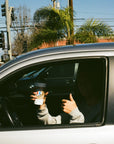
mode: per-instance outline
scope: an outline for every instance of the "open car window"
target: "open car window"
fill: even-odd
[[[32,127],[36,126],[40,127],[47,124],[38,118],[38,106],[35,105],[30,96],[34,91],[29,87],[37,82],[39,82],[42,78],[46,84],[46,90],[48,93],[46,100],[47,110],[52,117],[62,116],[60,115],[64,114],[68,116],[61,117],[69,120],[61,120],[57,125],[70,125],[74,124],[78,125],[95,124],[95,123],[99,124],[103,124],[105,94],[106,64],[106,59],[87,59],[57,62],[43,64],[32,66],[23,70],[20,70],[12,75],[11,75],[5,80],[4,80],[0,86],[1,91],[0,96],[0,121],[1,127]],[[70,118],[75,118],[75,114],[72,116],[67,113],[63,112],[62,104],[62,100],[65,99],[70,101],[69,94],[71,93],[76,104],[79,110],[84,116],[84,122],[77,121],[72,123]]]

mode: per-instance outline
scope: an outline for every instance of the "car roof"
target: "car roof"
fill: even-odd
[[[59,54],[73,52],[77,53],[86,52],[106,52],[113,51],[114,53],[114,43],[94,43],[90,44],[86,44],[70,45],[57,47],[53,47],[49,48],[41,49],[29,52],[16,57],[15,59],[8,62],[0,67],[0,71],[5,68],[12,64],[16,63],[20,61],[23,61],[37,56],[41,57],[39,56],[46,56],[56,54],[56,55]]]
[[[84,51],[88,52],[93,51],[110,51],[110,50],[114,51],[114,43],[94,43],[90,44],[85,44],[69,45],[57,47],[52,47],[48,48],[40,49],[26,53],[27,54],[23,54],[19,56],[16,57],[19,58],[24,58],[29,56],[33,56],[34,54],[37,55],[46,55],[44,54],[48,55],[56,53],[63,53],[71,51],[80,52],[84,52]]]

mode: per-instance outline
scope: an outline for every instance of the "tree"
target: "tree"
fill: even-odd
[[[31,33],[29,29],[27,29],[25,28],[29,25],[27,24],[30,24],[30,10],[25,7],[26,6],[22,7],[20,6],[19,8],[15,9],[15,20],[12,24],[12,27],[15,32],[15,34],[14,41],[12,45],[13,45],[13,53],[16,53],[18,55],[22,54],[22,53],[27,51],[27,46],[24,44],[26,43],[26,45],[29,38]]]
[[[78,41],[82,43],[92,43],[97,42],[97,37],[104,36],[111,36],[113,32],[111,28],[106,24],[105,24],[102,22],[98,20],[94,19],[90,19],[86,21],[86,23],[81,26],[77,31],[75,35],[76,41]]]
[[[14,41],[12,46],[13,50],[13,54],[16,55],[20,55],[25,52],[27,52],[27,45],[28,47],[27,41],[30,41],[27,39],[29,39],[27,34],[22,35],[22,33],[19,33],[15,36]]]
[[[40,45],[44,42],[50,43],[51,42],[55,42],[63,38],[69,39],[70,37],[70,30],[73,26],[70,15],[69,14],[69,10],[68,8],[60,9],[62,10],[55,9],[51,7],[45,7],[36,11],[34,15],[34,20],[37,25],[36,24],[36,28],[32,35],[32,45],[38,47],[38,45]],[[40,25],[40,29],[39,27]]]

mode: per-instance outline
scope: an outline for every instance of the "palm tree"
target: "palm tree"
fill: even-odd
[[[97,37],[104,36],[111,36],[113,32],[111,28],[107,25],[100,21],[96,19],[90,19],[86,21],[86,23],[81,26],[77,31],[75,35],[76,41],[78,41],[82,43],[90,43],[97,42]]]
[[[37,23],[38,26],[40,25],[41,26],[39,29],[39,27],[36,26],[36,28],[32,35],[33,39],[34,47],[36,44],[36,46],[40,45],[44,42],[50,43],[51,42],[55,42],[63,38],[69,39],[70,37],[70,30],[73,26],[70,15],[69,14],[69,10],[68,8],[60,9],[62,10],[55,9],[51,7],[45,7],[43,8],[42,8],[36,11],[34,15],[34,19],[35,23]]]

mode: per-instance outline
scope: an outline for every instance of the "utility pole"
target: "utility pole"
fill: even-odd
[[[56,8],[56,0],[50,0],[53,1],[53,8]]]
[[[68,4],[70,9],[70,15],[73,26],[70,30],[70,35],[73,36],[74,34],[74,28],[73,15],[73,0],[68,0]],[[73,44],[74,42],[73,38],[70,43]]]
[[[6,18],[7,34],[7,54],[9,54],[9,59],[11,60],[12,59],[12,55],[11,44],[11,37],[10,32],[11,18],[12,8],[9,8],[8,4],[8,0],[5,0],[5,3],[2,5],[1,6],[2,16],[5,16]]]
[[[73,0],[69,0],[69,3],[70,13],[72,24],[73,22]],[[74,34],[74,30],[72,28],[71,33],[72,34]]]
[[[10,27],[11,23],[11,7],[9,10],[8,1],[9,0],[5,0],[6,6],[6,18],[7,32],[7,42],[8,52],[10,57],[10,61],[12,58],[12,54],[11,41]]]

